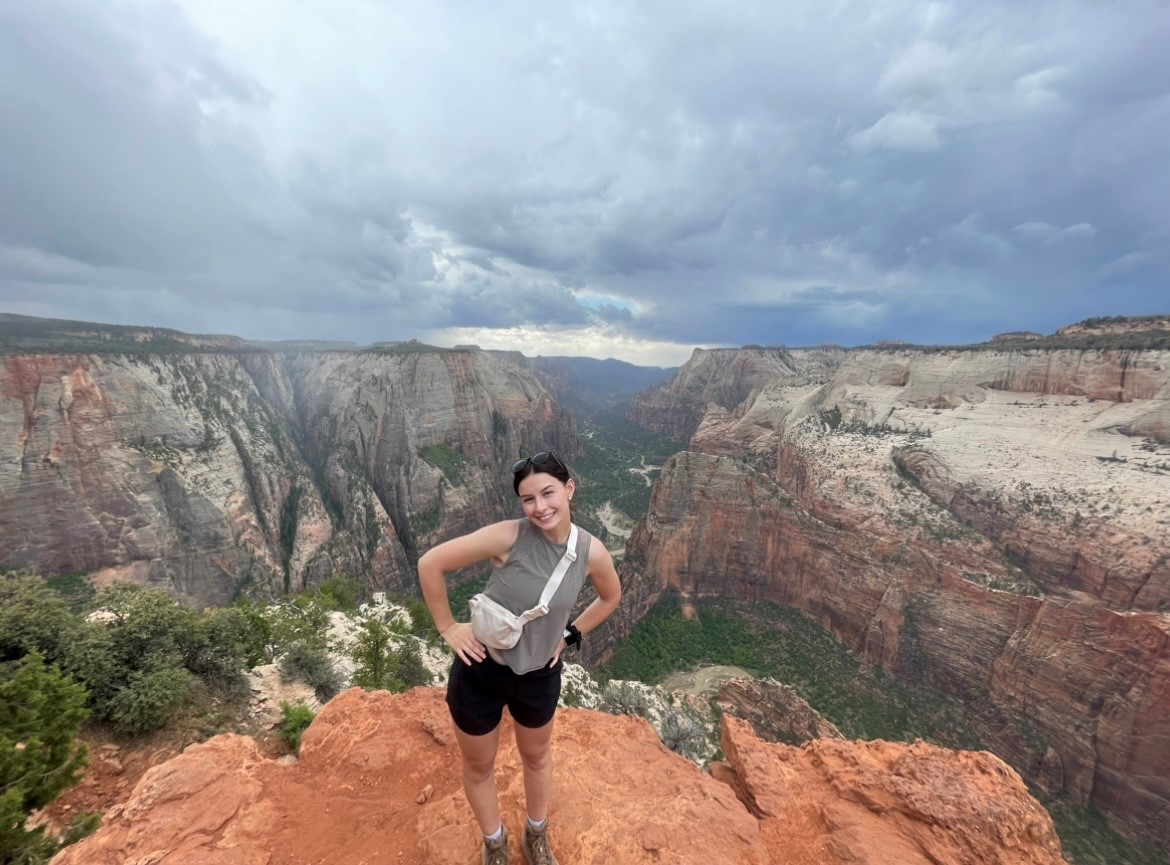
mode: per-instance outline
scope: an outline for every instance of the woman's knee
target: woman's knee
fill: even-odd
[[[544,742],[527,745],[518,744],[518,752],[524,767],[530,771],[540,771],[546,769],[551,763],[551,742]]]
[[[487,758],[463,754],[463,772],[466,779],[473,782],[482,782],[491,778],[494,773],[494,755]]]

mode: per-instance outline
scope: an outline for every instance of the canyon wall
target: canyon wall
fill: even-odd
[[[597,659],[671,586],[687,596],[720,596],[785,603],[801,609],[871,663],[964,697],[986,744],[1041,787],[1096,807],[1129,834],[1170,844],[1170,448],[1164,422],[1170,402],[1170,352],[1105,350],[920,350],[901,348],[826,355],[825,351],[788,350],[781,370],[775,350],[745,349],[713,359],[697,352],[691,362],[708,368],[700,377],[683,368],[674,384],[639,399],[630,416],[640,422],[663,406],[657,431],[689,438],[688,448],[665,465],[647,516],[630,539],[623,577],[628,608],[590,648]],[[716,367],[729,381],[713,382]]]
[[[365,577],[372,588],[398,590],[414,585],[413,562],[421,548],[497,517],[514,515],[506,465],[520,453],[551,445],[571,457],[581,452],[573,419],[557,405],[516,354],[419,349],[392,352],[232,353],[89,355],[28,354],[0,356],[0,568],[31,568],[46,576],[84,570],[100,584],[120,579],[165,586],[195,605],[224,604],[251,583],[275,591],[299,589],[337,572]]]
[[[846,356],[845,350],[833,347],[791,350],[769,347],[748,349],[695,349],[692,357],[670,381],[659,387],[634,395],[628,411],[629,418],[641,426],[665,437],[685,444],[701,421],[709,405],[731,408],[741,403],[757,389],[778,379],[793,382],[824,381]]]

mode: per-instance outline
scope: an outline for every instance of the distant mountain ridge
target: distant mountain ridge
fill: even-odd
[[[140,351],[166,352],[221,351],[337,351],[412,352],[424,349],[440,351],[481,351],[476,345],[466,345],[444,348],[429,346],[417,340],[381,341],[366,345],[344,340],[252,340],[229,334],[195,334],[164,327],[110,324],[47,318],[0,312],[0,354],[30,352],[79,352],[104,354]],[[831,342],[817,346],[771,345],[743,345],[739,349],[761,349],[842,351],[916,349],[929,351],[973,349],[1037,348],[1170,349],[1170,314],[1136,316],[1100,316],[1065,326],[1049,335],[1028,331],[1010,331],[994,335],[983,342],[957,345],[916,344],[900,339],[882,339],[871,345],[846,347]],[[610,358],[602,360],[589,357],[541,356],[526,358],[556,377],[574,379],[587,391],[583,405],[610,406],[626,401],[635,392],[669,379],[679,368],[645,367]]]
[[[529,365],[562,406],[579,415],[587,416],[597,411],[626,403],[638,392],[669,381],[677,372],[677,368],[645,367],[610,358],[603,360],[586,357],[538,357],[529,359]]]

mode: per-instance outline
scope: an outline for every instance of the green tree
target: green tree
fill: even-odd
[[[356,610],[359,604],[361,596],[361,583],[356,579],[337,574],[326,579],[309,589],[299,597],[307,601],[316,601],[329,610],[335,610],[351,612]]]
[[[102,591],[94,601],[95,613],[90,619],[80,622],[70,645],[65,648],[65,668],[90,690],[90,706],[98,719],[110,721],[118,732],[133,736],[159,729],[186,701],[196,677],[205,681],[210,691],[226,697],[242,697],[246,690],[242,672],[246,653],[245,618],[236,610],[223,610],[204,615],[181,606],[176,599],[164,591],[121,582]]]
[[[400,599],[394,599],[406,608],[411,620],[410,634],[430,641],[438,638],[433,619],[428,608],[422,599],[414,596],[405,596]]]
[[[277,603],[269,607],[273,642],[278,648],[278,653],[298,642],[306,643],[322,650],[326,648],[328,631],[330,620],[330,608],[322,602],[320,595],[313,591],[296,597],[290,601]]]
[[[204,682],[212,692],[228,699],[241,699],[247,695],[248,687],[244,671],[248,662],[249,646],[249,620],[240,610],[233,608],[221,608],[205,614],[197,620],[195,638],[187,659],[187,668]]]
[[[396,692],[404,690],[403,684],[397,677],[397,666],[393,651],[390,645],[390,631],[383,622],[371,618],[362,623],[362,631],[357,640],[351,655],[357,666],[352,678],[353,684],[368,690],[383,689]]]
[[[273,663],[279,653],[274,630],[274,618],[268,606],[252,598],[244,598],[236,601],[230,609],[236,612],[240,618],[240,639],[243,645],[245,661],[249,668],[263,664]]]
[[[0,576],[0,662],[17,660],[34,650],[41,652],[50,663],[60,663],[64,648],[68,645],[77,629],[77,621],[60,595],[49,587],[41,577],[31,574],[10,574]]]
[[[432,681],[432,676],[423,663],[416,639],[406,638],[396,651],[390,642],[391,632],[383,622],[371,619],[364,622],[351,656],[357,665],[352,683],[368,690],[382,689],[400,693],[420,685],[429,685]]]
[[[33,652],[19,660],[0,663],[0,861],[7,863],[29,863],[46,861],[60,844],[41,827],[30,830],[24,827],[29,814],[45,806],[76,781],[86,762],[85,747],[76,741],[77,732],[86,715],[84,689],[54,667],[45,665],[43,655]]]
[[[282,712],[283,720],[278,732],[279,737],[291,748],[294,753],[299,752],[302,737],[305,730],[309,727],[315,716],[312,710],[302,705],[292,705],[286,702],[281,702],[280,707]]]
[[[231,606],[239,615],[240,636],[248,666],[274,662],[296,643],[304,643],[325,651],[331,610],[356,610],[361,585],[355,580],[336,575],[290,599],[266,600],[259,598],[241,598]]]
[[[397,653],[397,675],[407,689],[419,686],[430,686],[433,682],[433,676],[423,663],[418,641],[408,639],[400,648]]]
[[[177,600],[161,589],[146,588],[130,583],[118,583],[100,592],[93,603],[98,614],[90,621],[84,621],[74,643],[66,649],[66,666],[90,691],[90,706],[99,719],[111,721],[118,732],[132,736],[159,729],[184,702],[192,676],[186,665],[199,649],[199,613],[182,607]]]
[[[156,669],[142,669],[132,672],[117,691],[113,694],[106,707],[107,716],[119,732],[130,735],[135,735],[157,730],[163,727],[178,708],[185,702],[193,678],[186,669],[174,666],[163,666]]]

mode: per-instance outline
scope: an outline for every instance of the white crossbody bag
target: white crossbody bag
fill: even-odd
[[[470,599],[471,621],[474,635],[486,646],[497,649],[510,649],[519,641],[524,625],[528,622],[546,615],[549,611],[548,605],[556,592],[570,566],[577,558],[576,548],[578,536],[578,527],[572,523],[566,550],[549,579],[536,606],[519,615],[515,614],[483,593],[478,594]]]

